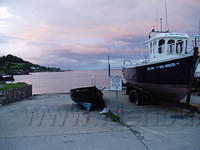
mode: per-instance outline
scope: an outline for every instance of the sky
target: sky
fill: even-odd
[[[148,34],[154,24],[157,28],[158,22],[158,18],[163,17],[163,28],[166,27],[164,0],[42,0],[38,1],[34,0],[0,0],[0,56],[10,54],[18,56],[26,60],[37,64],[65,69],[81,70],[88,69],[103,69],[107,67],[107,57],[110,56],[111,62],[111,68],[121,68],[123,59],[131,59],[135,60],[144,58],[147,51],[147,47],[145,42],[148,38]],[[166,0],[168,21],[170,31],[175,32],[184,32],[193,37],[199,31],[199,27],[198,23],[200,19],[199,15],[200,11],[200,0]]]

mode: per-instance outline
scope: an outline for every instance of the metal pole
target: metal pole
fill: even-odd
[[[116,91],[116,111],[118,114],[118,91]]]
[[[108,55],[108,77],[110,77],[110,60],[109,62],[110,59]]]
[[[156,8],[156,27],[155,31],[159,31],[159,24],[158,21],[159,23],[158,19],[159,21],[158,16],[158,8]]]
[[[160,29],[162,33],[162,18],[160,18]]]
[[[169,31],[168,16],[167,7],[166,0],[164,2],[165,7],[165,11],[166,23],[166,30]]]
[[[94,86],[96,86],[96,75],[94,75]]]

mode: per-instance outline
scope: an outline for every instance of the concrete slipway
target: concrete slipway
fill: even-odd
[[[196,150],[200,149],[200,114],[195,113],[191,113],[185,109],[170,105],[152,105],[136,106],[135,104],[128,101],[128,96],[123,92],[119,92],[119,102],[121,123],[112,122],[109,118],[99,114],[98,111],[87,112],[71,101],[70,94],[48,94],[33,96],[34,97],[22,101],[9,104],[0,107],[0,150],[40,150],[44,149],[53,150],[61,150],[65,149],[70,150],[80,150],[84,149],[101,150],[150,150]],[[111,110],[115,110],[115,92],[104,91],[104,99],[107,105]],[[199,97],[193,95],[192,101],[200,104]]]

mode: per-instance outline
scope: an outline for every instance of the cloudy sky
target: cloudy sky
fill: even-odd
[[[152,28],[152,26],[157,24],[156,19],[156,9],[158,17],[162,17],[165,22],[164,0],[42,0],[38,1],[34,0],[0,0],[0,56],[4,55],[11,54],[21,57],[26,60],[42,65],[59,67],[63,69],[101,69],[107,67],[107,56],[110,55],[112,67],[121,67],[121,60],[125,58],[139,59],[144,57],[146,49],[145,41],[148,37],[148,33]],[[200,8],[200,0],[167,0],[168,17],[170,30],[178,32],[185,32],[192,36],[198,32],[198,27]]]

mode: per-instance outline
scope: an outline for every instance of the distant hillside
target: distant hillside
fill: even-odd
[[[34,64],[30,62],[23,60],[23,59],[13,55],[9,54],[9,55],[1,57],[0,58],[0,74],[18,75],[21,74],[27,74],[31,72],[55,72],[60,71],[60,68],[50,67],[41,66],[37,64]]]

